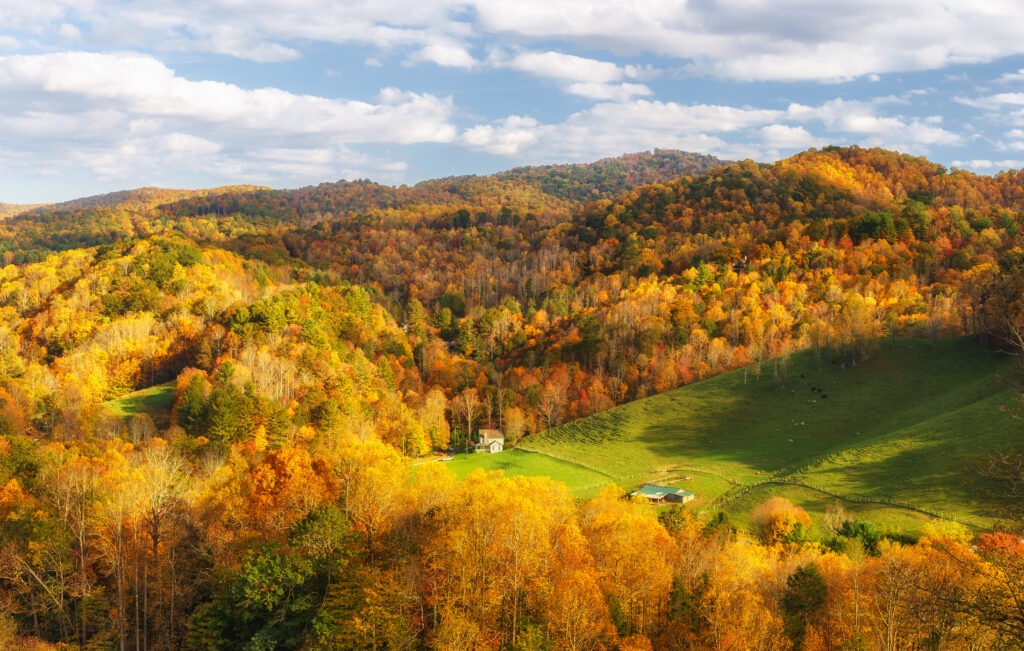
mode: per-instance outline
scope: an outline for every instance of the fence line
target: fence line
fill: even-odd
[[[917,512],[932,517],[949,521],[979,529],[984,529],[982,525],[969,519],[941,511],[929,509],[896,499],[881,497],[873,498],[851,495],[841,495],[823,487],[788,478],[771,479],[748,484],[699,467],[673,467],[672,471],[695,472],[715,477],[724,481],[736,488],[717,498],[698,512],[703,514],[714,508],[719,508],[733,502],[756,488],[772,485],[788,485],[804,487],[847,502],[897,507]],[[620,482],[624,482],[651,476],[653,472],[642,472],[625,475],[614,475],[591,464],[547,451],[520,445],[517,449],[550,457],[560,461],[588,469]],[[577,491],[589,490],[606,484],[602,483],[574,488]],[[674,481],[681,476],[671,477],[659,481]]]
[[[985,527],[973,520],[942,511],[932,510],[888,497],[866,497],[859,495],[844,495],[827,488],[795,479],[782,478],[770,479],[753,483],[745,483],[699,467],[677,468],[672,471],[699,473],[720,479],[736,488],[720,496],[705,508],[701,509],[699,513],[704,514],[713,509],[728,505],[756,488],[773,485],[801,486],[853,504],[875,504],[886,507],[897,507],[939,519],[980,529]],[[651,476],[652,472],[641,472],[628,475],[614,475],[591,464],[575,459],[571,459],[555,452],[519,445],[518,449],[544,455],[556,460],[593,471],[614,480],[624,482]],[[605,485],[601,483],[578,487],[573,490],[588,490]],[[683,476],[670,476],[659,481],[675,481]]]
[[[621,476],[617,476],[610,473],[593,465],[579,460],[573,459],[543,450],[534,449],[520,444],[516,449],[527,452],[539,454],[588,469],[608,477],[615,480],[622,481],[632,477],[641,475]]]
[[[721,496],[700,511],[702,514],[716,507],[727,505],[755,489],[769,485],[792,485],[807,488],[847,502],[866,504],[876,504],[886,506],[892,506],[917,512],[932,517],[949,521],[979,529],[985,528],[978,523],[959,516],[941,511],[924,508],[904,501],[885,497],[871,498],[860,496],[842,495],[829,490],[823,487],[788,478],[780,478],[749,484],[745,484],[739,489]]]

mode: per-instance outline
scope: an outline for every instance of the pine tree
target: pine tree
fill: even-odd
[[[238,440],[244,423],[243,412],[243,400],[241,394],[234,385],[229,383],[224,387],[217,388],[211,395],[208,407],[208,435],[211,440],[224,444],[229,444]]]
[[[813,563],[799,567],[787,580],[786,589],[782,599],[785,632],[793,642],[795,648],[801,648],[808,627],[820,614],[826,598],[828,587],[821,573]]]
[[[208,406],[203,392],[204,379],[198,373],[188,384],[180,400],[177,411],[178,424],[189,434],[195,437],[202,435],[207,427]]]

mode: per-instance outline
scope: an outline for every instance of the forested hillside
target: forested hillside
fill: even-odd
[[[970,648],[1024,644],[1017,594],[1024,574],[1021,545],[1015,536],[937,528],[919,542],[840,514],[825,528],[788,503],[768,503],[756,545],[723,521],[624,501],[615,486],[583,504],[551,480],[479,474],[457,483],[442,464],[411,465],[433,452],[467,445],[478,427],[499,426],[510,444],[593,413],[742,367],[767,391],[789,392],[790,354],[802,349],[841,368],[871,360],[884,338],[970,336],[995,351],[1022,352],[1024,342],[1024,172],[982,177],[880,149],[815,149],[773,164],[733,163],[663,150],[581,165],[521,168],[487,177],[454,177],[394,188],[360,180],[285,191],[245,186],[202,191],[139,190],[28,210],[0,222],[0,640],[31,639],[97,648],[551,649],[894,648],[886,640],[909,640],[907,648]],[[1019,526],[1018,439],[1008,431],[1004,445],[951,466],[1008,505],[1002,530]],[[130,393],[159,385],[173,396],[130,409]]]
[[[0,219],[4,219],[23,212],[30,210],[39,206],[0,203]]]

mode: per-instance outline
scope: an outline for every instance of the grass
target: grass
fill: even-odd
[[[546,455],[516,450],[507,450],[502,452],[477,454],[473,453],[457,455],[454,460],[444,463],[458,478],[462,479],[478,468],[488,471],[501,469],[506,475],[519,476],[548,476],[566,483],[575,496],[589,498],[596,494],[601,487],[609,483],[615,483],[614,479],[595,471],[556,459]]]
[[[143,389],[104,403],[109,408],[116,414],[126,418],[139,413],[146,413],[151,417],[158,428],[166,428],[170,423],[170,416],[175,398],[175,383],[173,382],[157,385]]]
[[[937,341],[900,340],[893,351],[885,341],[871,360],[852,366],[819,361],[810,350],[793,356],[784,385],[773,380],[769,363],[757,382],[750,369],[742,369],[632,403],[544,432],[521,442],[522,447],[566,462],[584,464],[632,486],[649,480],[683,474],[693,475],[692,486],[680,485],[699,495],[704,506],[739,486],[777,480],[796,481],[854,501],[873,500],[894,502],[960,519],[981,528],[995,520],[966,483],[965,461],[1016,441],[1022,428],[1009,412],[1016,407],[1020,394],[999,378],[1010,370],[1007,358],[962,339]],[[898,520],[891,507],[879,507],[887,519]],[[765,495],[795,486],[758,489]]]
[[[735,500],[730,502],[721,509],[731,521],[743,527],[749,528],[750,515],[754,508],[774,496],[785,497],[798,506],[806,510],[811,517],[817,532],[823,534],[822,524],[827,508],[838,502],[851,518],[883,524],[888,529],[917,536],[921,535],[925,527],[934,518],[908,509],[877,504],[866,504],[843,501],[818,491],[800,486],[784,486],[772,485],[753,489]]]

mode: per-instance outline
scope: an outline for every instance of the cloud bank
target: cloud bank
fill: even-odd
[[[494,156],[512,162],[579,161],[656,147],[674,147],[734,158],[774,159],[811,146],[854,143],[926,154],[939,151],[974,169],[989,170],[1024,148],[1024,70],[1014,56],[1024,54],[1024,13],[1014,1],[852,0],[841,5],[810,0],[679,1],[547,0],[353,0],[252,0],[241,11],[237,0],[173,3],[150,0],[0,0],[0,167],[15,188],[27,168],[57,179],[73,174],[128,185],[200,177],[215,182],[251,181],[281,186],[359,175],[395,183],[407,180],[411,158]],[[237,78],[254,79],[279,65],[335,78],[332,88],[291,83],[279,75],[264,85],[222,81],[225,70],[247,70]],[[899,75],[935,71],[934,82],[957,91],[929,88],[888,96]],[[381,81],[370,89],[346,85],[355,66]],[[1005,61],[1006,66],[977,80],[963,66]],[[182,61],[206,64],[184,74]]]

